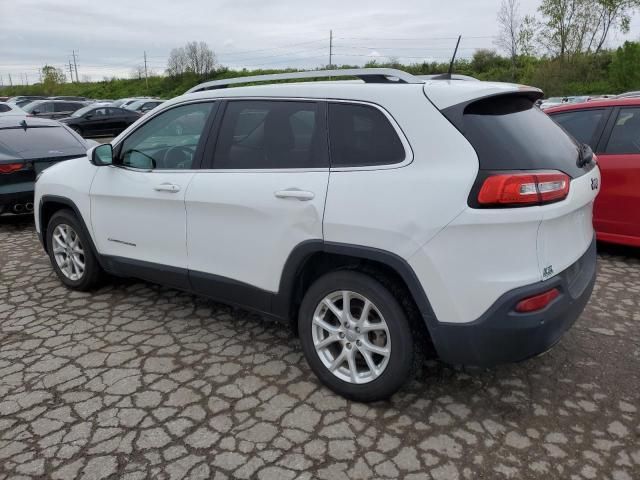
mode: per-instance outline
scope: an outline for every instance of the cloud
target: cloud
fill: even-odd
[[[333,30],[333,63],[364,64],[371,57],[396,58],[402,62],[419,61],[424,58],[445,61],[450,58],[458,34],[464,35],[459,56],[468,58],[476,48],[495,48],[493,36],[497,33],[496,14],[500,0],[458,0],[451,2],[436,0],[405,0],[396,3],[385,0],[325,0],[321,3],[290,0],[217,0],[184,0],[177,2],[150,0],[111,0],[107,2],[87,2],[83,0],[1,0],[3,18],[13,20],[4,23],[0,31],[0,74],[6,84],[9,72],[16,78],[26,73],[31,82],[37,80],[39,67],[47,63],[66,70],[73,50],[77,52],[79,74],[97,79],[114,76],[126,77],[135,66],[141,64],[146,51],[150,69],[160,72],[165,69],[169,51],[190,41],[205,41],[216,52],[219,62],[232,68],[253,67],[316,67],[328,64],[329,31]],[[523,13],[533,12],[541,0],[521,0]],[[636,15],[630,31],[638,32],[640,21]],[[620,43],[625,37],[621,35],[615,40]]]

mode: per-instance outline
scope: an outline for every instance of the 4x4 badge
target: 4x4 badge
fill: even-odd
[[[591,189],[593,190],[597,190],[599,187],[599,179],[597,178],[591,178]]]

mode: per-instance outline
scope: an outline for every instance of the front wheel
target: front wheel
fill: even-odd
[[[340,395],[358,401],[369,402],[388,398],[400,388],[409,377],[413,361],[413,343],[411,331],[405,312],[395,298],[381,283],[366,275],[351,271],[337,271],[323,276],[310,287],[303,300],[300,309],[298,324],[303,351],[310,366],[323,383]]]
[[[55,272],[61,281],[68,287],[76,290],[85,291],[95,287],[99,282],[102,276],[102,270],[93,252],[88,239],[75,215],[70,210],[60,210],[53,215],[47,227],[47,243],[50,260]]]

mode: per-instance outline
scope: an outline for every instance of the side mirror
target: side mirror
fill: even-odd
[[[105,166],[113,164],[113,148],[111,144],[102,144],[94,147],[90,154],[91,164],[98,166]]]
[[[37,115],[41,113],[40,110],[36,109],[31,112],[33,115]]]

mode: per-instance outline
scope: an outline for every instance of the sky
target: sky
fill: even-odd
[[[218,63],[231,68],[252,68],[317,67],[329,64],[329,35],[333,30],[333,64],[363,64],[372,59],[387,60],[392,56],[404,63],[450,60],[458,34],[463,36],[459,56],[470,57],[477,48],[494,48],[498,28],[496,16],[500,0],[324,0],[320,2],[305,2],[301,0],[119,0],[100,1],[79,0],[0,0],[0,17],[4,21],[0,31],[0,84],[9,85],[9,74],[13,84],[38,82],[39,67],[48,64],[63,69],[69,77],[69,65],[75,51],[79,80],[100,80],[107,76],[129,77],[137,67],[144,65],[145,51],[149,72],[164,72],[170,50],[192,40],[205,42],[215,51]],[[640,15],[634,15],[629,35],[613,34],[609,40],[609,46],[616,46],[626,39],[640,39]],[[521,0],[521,14],[534,13],[541,0]]]

